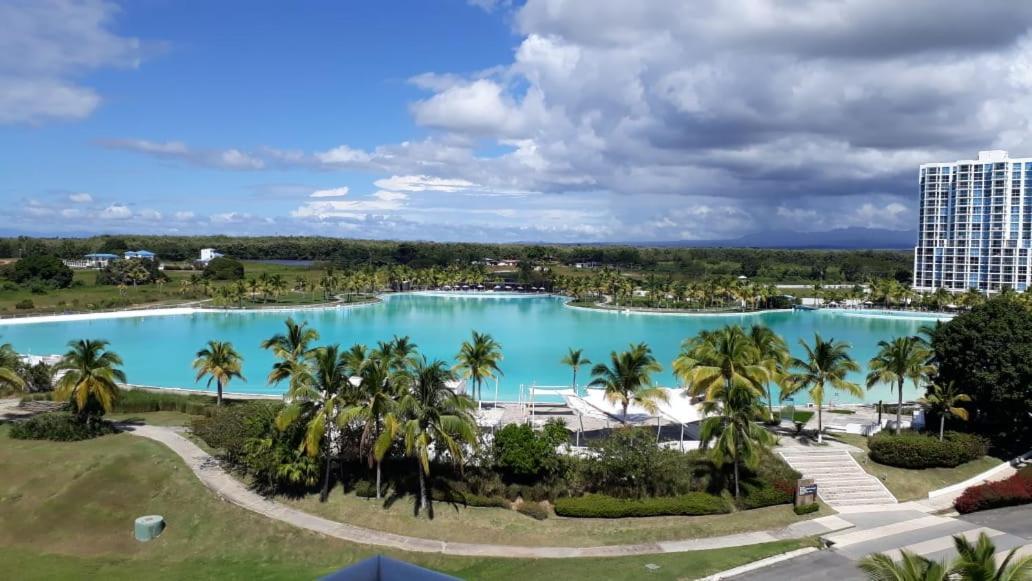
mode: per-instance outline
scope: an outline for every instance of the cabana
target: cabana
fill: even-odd
[[[572,389],[562,395],[569,407],[579,415],[581,431],[583,431],[583,415],[597,419],[603,419],[607,424],[611,420],[628,424],[643,424],[654,418],[657,422],[657,442],[660,436],[661,420],[680,425],[680,446],[683,452],[685,426],[700,421],[702,417],[701,406],[684,397],[682,390],[666,388],[668,402],[659,402],[657,413],[652,413],[632,403],[629,407],[625,416],[621,405],[607,400],[603,389],[588,389],[583,397],[576,395]]]

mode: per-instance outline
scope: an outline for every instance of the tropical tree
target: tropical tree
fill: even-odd
[[[920,401],[939,416],[940,420],[939,440],[943,440],[945,420],[948,415],[956,417],[964,421],[969,420],[969,412],[958,404],[972,401],[971,397],[961,392],[952,381],[945,384],[934,383],[930,385],[927,394]]]
[[[740,326],[734,325],[711,331],[701,331],[698,335],[683,342],[680,354],[674,359],[673,366],[675,375],[684,381],[688,393],[693,396],[704,395],[707,400],[719,400],[734,387],[742,387],[753,391],[757,397],[761,394],[762,386],[771,378],[768,368],[760,363],[758,352],[753,341]]]
[[[501,346],[488,334],[473,331],[471,340],[463,343],[456,357],[458,363],[454,368],[462,372],[463,376],[473,382],[474,397],[477,401],[481,401],[481,389],[483,380],[503,375],[499,365],[502,359]]]
[[[964,535],[955,535],[953,539],[955,549],[958,555],[949,566],[903,550],[900,561],[894,561],[886,554],[875,554],[863,558],[858,564],[871,581],[943,581],[947,580],[968,581],[1023,581],[1032,578],[1032,555],[1016,559],[1018,548],[1013,549],[1002,559],[997,559],[995,545],[984,531],[973,544]]]
[[[291,385],[287,395],[290,403],[281,410],[276,419],[277,428],[283,431],[296,421],[303,421],[306,432],[299,448],[312,459],[322,456],[325,466],[322,490],[320,500],[325,502],[328,497],[332,458],[330,427],[337,425],[339,412],[346,407],[353,395],[350,389],[349,377],[338,346],[332,345],[308,351],[303,365],[294,368]]]
[[[440,360],[429,361],[423,356],[412,370],[412,386],[400,398],[394,410],[386,415],[383,430],[376,442],[376,454],[382,457],[393,441],[400,438],[403,442],[407,455],[415,459],[418,465],[419,495],[417,510],[427,510],[429,516],[433,517],[428,488],[431,464],[431,448],[439,454],[446,450],[452,462],[461,465],[464,455],[463,444],[473,445],[476,441],[476,424],[472,414],[475,403],[466,396],[457,394],[445,384],[454,379],[454,373]]]
[[[931,353],[925,341],[916,336],[895,337],[892,341],[882,341],[878,343],[879,351],[868,363],[869,372],[865,383],[869,389],[878,383],[886,383],[895,388],[898,396],[896,416],[895,434],[901,431],[901,413],[903,401],[903,387],[906,380],[911,378],[916,389],[922,379],[926,378],[932,369],[928,363]]]
[[[593,378],[589,385],[603,388],[608,401],[622,406],[623,414],[621,421],[626,424],[629,405],[634,403],[652,414],[658,413],[659,403],[667,401],[666,391],[652,386],[651,374],[661,372],[662,367],[655,359],[650,348],[644,343],[630,345],[629,349],[621,353],[611,352],[610,364],[600,363],[591,368]]]
[[[740,465],[754,467],[759,458],[759,451],[774,444],[775,440],[772,434],[752,420],[763,411],[752,386],[747,384],[732,384],[729,389],[722,392],[720,400],[706,400],[703,404],[704,417],[700,427],[700,438],[704,449],[709,450],[712,458],[719,465],[726,464],[729,460],[733,464],[734,492],[736,498],[740,497]]]
[[[223,389],[234,377],[246,381],[242,374],[242,358],[230,342],[211,340],[206,346],[197,352],[193,365],[196,375],[195,381],[200,381],[204,376],[208,376],[207,385],[210,389],[211,381],[215,381],[217,389],[217,406],[221,406],[223,398]]]
[[[567,355],[562,358],[560,362],[562,364],[568,366],[572,369],[572,387],[576,392],[577,386],[577,374],[580,367],[584,365],[590,365],[592,361],[583,355],[583,349],[577,349],[569,348]]]
[[[790,368],[797,370],[786,378],[782,397],[790,396],[802,390],[807,390],[813,403],[817,405],[818,419],[817,443],[822,443],[822,409],[826,388],[843,391],[860,398],[863,392],[859,385],[846,379],[848,373],[860,371],[859,366],[849,354],[850,344],[832,339],[825,341],[819,333],[815,333],[813,346],[800,339],[800,344],[806,352],[806,358],[791,358]]]
[[[858,566],[871,581],[947,581],[949,577],[949,570],[944,564],[933,561],[903,549],[900,561],[895,561],[886,554],[873,554],[865,557],[859,561]]]
[[[961,579],[976,581],[1026,581],[1032,577],[1032,555],[1016,559],[1017,548],[1013,549],[999,562],[996,558],[996,547],[987,534],[982,532],[974,544],[962,535],[953,536],[954,544],[959,557],[954,561],[951,571]]]
[[[70,349],[55,367],[55,371],[65,371],[64,375],[56,382],[54,400],[69,400],[81,420],[91,422],[93,418],[109,411],[119,394],[118,382],[126,383],[125,373],[119,368],[124,362],[117,353],[106,349],[109,341],[101,340],[80,340],[69,342]]]
[[[392,375],[391,360],[381,357],[374,357],[360,368],[360,382],[354,403],[342,410],[338,422],[342,427],[358,420],[363,426],[359,447],[366,455],[370,466],[375,466],[376,474],[376,498],[381,499],[381,463],[388,447],[377,447],[376,443],[380,436],[385,416],[393,410],[397,394],[392,388],[391,381]]]
[[[782,381],[786,375],[786,369],[789,359],[789,351],[784,339],[768,327],[764,325],[755,325],[750,329],[749,337],[755,351],[756,362],[767,370],[767,378],[763,384],[767,401],[768,413],[768,419],[773,419],[773,410],[772,405],[773,397],[770,385],[772,381]]]
[[[23,390],[26,385],[24,380],[20,377],[16,371],[19,361],[19,357],[10,343],[0,345],[0,386],[4,386],[18,390]]]
[[[312,349],[310,345],[319,338],[318,332],[313,328],[308,328],[307,322],[297,323],[289,317],[285,322],[286,332],[274,335],[260,343],[263,349],[271,350],[278,360],[273,366],[268,376],[268,382],[273,385],[289,379],[293,382],[297,378],[303,377],[303,370],[299,368],[304,365],[304,361]]]

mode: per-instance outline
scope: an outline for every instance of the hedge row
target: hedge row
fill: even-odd
[[[112,407],[112,412],[119,413],[143,413],[161,411],[174,411],[192,415],[210,415],[214,409],[215,398],[201,395],[193,395],[170,393],[160,393],[131,389],[123,389],[119,394]]]
[[[820,507],[819,503],[812,503],[810,504],[795,506],[793,509],[796,515],[804,515],[814,513],[819,511]]]
[[[915,432],[905,431],[898,435],[882,432],[870,438],[868,442],[870,458],[878,463],[897,467],[914,469],[940,467],[951,468],[982,457],[987,453],[988,445],[987,441],[977,435],[955,432],[947,432],[943,441],[933,436],[922,435]]]
[[[792,482],[782,481],[773,484],[763,481],[756,483],[746,481],[742,483],[742,495],[737,503],[739,508],[745,510],[792,503],[794,499],[794,486]]]
[[[1009,478],[1001,481],[991,482],[971,487],[965,490],[955,501],[954,506],[959,513],[968,513],[995,508],[1019,505],[1032,503],[1032,467],[1025,467]]]
[[[461,504],[470,507],[495,508],[502,508],[511,509],[511,503],[506,499],[499,496],[483,496],[475,494],[456,491],[451,492],[434,489],[431,495],[434,501]]]
[[[560,516],[584,518],[612,518],[662,516],[668,515],[687,516],[728,513],[731,509],[727,502],[721,497],[703,493],[690,493],[685,495],[669,497],[658,497],[638,499],[622,499],[593,494],[580,497],[566,497],[558,499],[554,506],[556,514]]]
[[[27,440],[77,441],[85,440],[108,434],[117,433],[117,429],[109,422],[104,421],[84,422],[69,412],[50,412],[36,415],[24,421],[16,422],[12,427],[10,434],[11,438]]]

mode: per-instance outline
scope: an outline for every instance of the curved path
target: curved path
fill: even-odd
[[[319,517],[266,498],[252,491],[221,468],[217,460],[171,428],[157,426],[123,426],[128,433],[162,443],[181,457],[201,482],[223,499],[254,512],[304,529],[351,542],[408,551],[463,556],[519,558],[609,557],[684,552],[750,545],[823,534],[852,525],[834,516],[799,522],[779,530],[754,532],[716,537],[627,545],[611,545],[591,547],[541,547],[450,542],[406,536],[363,528]]]

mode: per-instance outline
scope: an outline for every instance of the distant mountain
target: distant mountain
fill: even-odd
[[[915,230],[900,231],[881,229],[853,227],[820,232],[800,232],[781,230],[770,230],[752,233],[735,239],[717,240],[696,240],[676,241],[650,244],[654,246],[698,247],[738,247],[804,249],[911,249],[916,245],[917,234]]]

